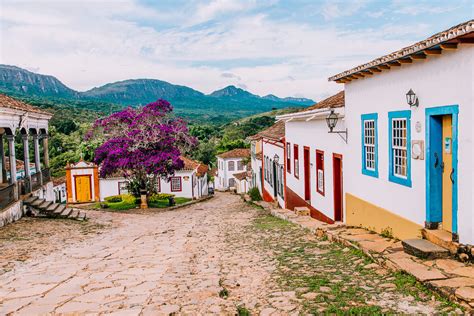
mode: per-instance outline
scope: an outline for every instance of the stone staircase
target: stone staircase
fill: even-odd
[[[70,208],[66,207],[66,205],[62,204],[55,203],[51,201],[46,201],[45,199],[41,199],[35,196],[32,196],[25,200],[24,201],[24,205],[28,208],[27,214],[31,216],[38,216],[58,218],[65,218],[79,220],[81,221],[86,220],[86,213],[78,209]]]

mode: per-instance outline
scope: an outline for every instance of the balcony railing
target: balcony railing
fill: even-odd
[[[50,169],[48,168],[41,170],[42,173],[43,181],[44,184],[50,181],[51,180],[51,176]]]
[[[41,186],[41,177],[42,173],[40,172],[31,175],[31,190],[33,191],[39,189]]]
[[[4,208],[10,204],[15,201],[15,185],[17,184],[10,184],[10,185],[3,187],[0,188],[0,209]]]

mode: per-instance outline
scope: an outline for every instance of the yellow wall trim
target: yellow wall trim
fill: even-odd
[[[383,208],[377,206],[352,195],[346,192],[346,224],[350,226],[360,226],[369,229],[378,233],[382,233],[384,231],[388,231],[395,237],[401,240],[412,238],[421,238],[421,232],[422,226],[393,213]]]

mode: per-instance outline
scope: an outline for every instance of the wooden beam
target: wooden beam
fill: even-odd
[[[381,70],[377,67],[372,67],[374,68],[370,68],[370,71],[374,72],[378,72],[378,73],[383,71]]]
[[[442,51],[441,49],[430,49],[422,51],[427,55],[441,55]]]
[[[393,66],[401,66],[401,63],[397,61],[393,61],[388,63],[390,64],[388,65]]]
[[[408,58],[404,58],[397,60],[400,61],[398,62],[402,64],[407,63],[411,63],[414,61],[409,57]]]
[[[473,44],[474,42],[474,38],[460,38],[458,39],[459,43],[468,44]]]
[[[387,64],[381,64],[383,65],[379,65],[378,68],[382,69],[386,69],[386,70],[390,69],[390,66]]]
[[[458,44],[456,43],[443,43],[445,44],[440,44],[440,46],[442,49],[449,50],[454,50],[458,48]]]
[[[425,59],[427,58],[426,54],[422,53],[423,54],[416,54],[409,56],[413,59],[418,60]]]
[[[362,78],[366,77],[362,74],[360,73],[356,73],[352,75],[355,76],[357,78]]]
[[[373,73],[367,70],[366,70],[362,71],[363,76],[364,75],[368,75],[369,76],[373,75]]]

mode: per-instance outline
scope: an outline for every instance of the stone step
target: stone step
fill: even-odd
[[[68,214],[68,218],[74,219],[78,219],[77,218],[79,214],[80,213],[78,209],[71,209],[71,211],[69,215]]]
[[[39,205],[38,208],[41,211],[46,211],[48,207],[52,204],[54,203],[51,201],[45,201]]]
[[[299,216],[310,216],[310,209],[307,207],[295,207],[294,210],[295,214]]]
[[[43,199],[39,199],[39,198],[33,201],[33,202],[29,204],[29,206],[37,208],[40,205],[44,202],[46,201]]]
[[[429,229],[424,229],[423,228],[422,233],[423,238],[441,247],[448,249],[452,255],[457,253],[459,245],[459,243],[453,241],[453,237],[452,233],[441,229],[427,230]]]
[[[30,196],[29,198],[24,201],[24,202],[26,205],[30,205],[32,203],[39,198],[36,196]]]
[[[77,215],[77,220],[78,220],[82,221],[87,219],[86,213],[82,211],[80,211],[78,217]]]
[[[405,252],[411,255],[421,258],[426,259],[430,259],[445,258],[449,256],[450,254],[449,250],[441,247],[427,240],[423,239],[409,239],[401,241]]]
[[[60,215],[60,216],[65,218],[67,217],[71,217],[72,212],[73,214],[73,209],[69,208],[65,208],[63,212]]]
[[[66,208],[66,206],[64,205],[59,205],[53,212],[53,214],[57,216],[61,215],[61,214]]]
[[[46,212],[52,212],[58,208],[61,204],[56,203],[52,203],[46,210]]]

